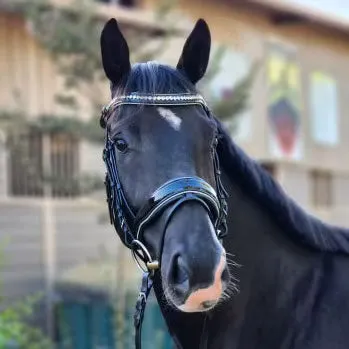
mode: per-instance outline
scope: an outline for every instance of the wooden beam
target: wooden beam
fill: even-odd
[[[307,21],[302,17],[294,14],[283,12],[279,12],[270,15],[271,21],[273,24],[282,26],[287,25],[295,25],[304,23]]]

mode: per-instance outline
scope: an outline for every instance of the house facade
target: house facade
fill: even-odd
[[[193,0],[189,1],[178,1],[176,12],[178,35],[159,59],[171,63],[176,63],[185,38],[195,20],[200,17],[207,19],[211,29],[213,40],[212,56],[219,44],[226,45],[227,53],[221,64],[221,72],[212,83],[212,92],[218,94],[230,87],[246,74],[253,63],[258,61],[259,69],[251,94],[250,107],[240,118],[238,131],[234,136],[236,141],[248,154],[262,163],[297,202],[315,214],[333,223],[348,225],[346,212],[349,207],[349,163],[346,159],[349,146],[349,120],[345,116],[349,91],[348,81],[349,35],[348,23],[319,11],[312,11],[286,0],[276,3],[268,0],[230,1],[224,0]],[[54,98],[62,88],[63,82],[56,69],[54,62],[33,38],[28,25],[18,13],[7,11],[4,5],[0,18],[1,63],[0,96],[0,109],[24,108],[29,115],[60,113],[59,107]],[[161,31],[166,25],[155,20],[151,13],[158,2],[154,0],[96,0],[97,14],[103,18],[116,17],[122,24],[150,31]],[[75,163],[75,167],[66,165],[67,175],[95,171],[99,174],[103,173],[103,163],[96,164],[94,159],[98,150],[86,142],[70,143],[63,139],[54,139],[51,148],[57,152],[52,156],[56,162]],[[0,150],[0,163],[7,168],[0,174],[0,193],[4,198],[22,192],[26,195],[35,189],[25,188],[24,180],[13,184],[13,171],[22,172],[11,161],[3,146]],[[53,0],[55,6],[64,6],[72,0]],[[82,105],[89,109],[89,101],[82,96]],[[108,101],[108,89],[106,85],[105,96]],[[88,111],[79,115],[89,115]]]

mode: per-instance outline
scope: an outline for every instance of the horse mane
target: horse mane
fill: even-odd
[[[217,123],[221,137],[218,148],[218,152],[222,168],[228,173],[230,178],[241,187],[243,191],[262,207],[282,228],[290,237],[313,249],[324,252],[328,252],[349,254],[349,229],[332,226],[323,222],[307,213],[288,196],[270,174],[266,171],[255,161],[249,158],[232,140],[229,134],[223,125],[217,119]]]
[[[167,65],[163,65],[153,61],[141,63],[136,63],[132,65],[132,68],[127,78],[125,85],[122,90],[114,91],[118,88],[112,87],[112,92],[128,94],[132,92],[147,94],[163,94],[186,93],[197,93],[195,86],[187,79],[185,75],[178,70]]]

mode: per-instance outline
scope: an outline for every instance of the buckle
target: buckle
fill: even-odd
[[[140,270],[145,273],[149,273],[154,274],[155,271],[159,269],[159,263],[157,260],[153,260],[149,252],[143,243],[136,239],[134,239],[131,244],[131,250],[133,258],[135,261]]]

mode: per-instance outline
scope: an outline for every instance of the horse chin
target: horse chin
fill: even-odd
[[[169,305],[184,313],[198,313],[207,312],[215,308],[218,303],[219,303],[220,299],[220,298],[216,299],[212,301],[206,301],[202,303],[193,302],[192,300],[195,299],[196,295],[197,292],[193,292],[187,299],[184,303],[180,303],[177,301],[175,299],[168,290],[165,293],[165,298]]]
[[[166,300],[170,306],[171,306],[180,311],[184,313],[202,313],[207,312],[215,308],[215,306],[219,303],[218,301],[213,303],[209,307],[199,306],[195,306],[189,305],[185,303],[179,304],[168,295],[166,295]]]

